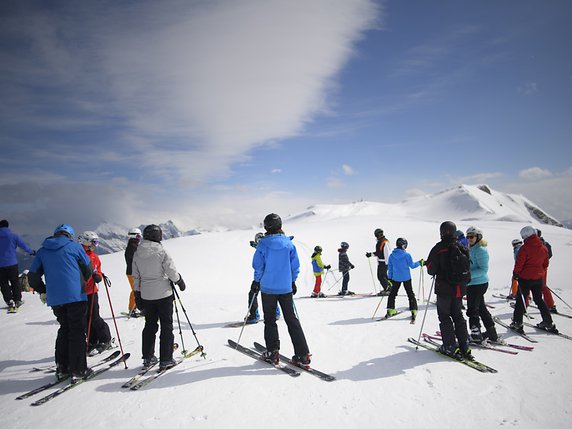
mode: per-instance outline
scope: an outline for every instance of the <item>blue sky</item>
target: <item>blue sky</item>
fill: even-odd
[[[464,183],[486,183],[500,191],[524,194],[561,220],[572,219],[572,120],[572,55],[569,47],[572,31],[567,19],[572,11],[569,1],[508,1],[504,2],[327,0],[283,1],[274,0],[200,1],[167,0],[162,2],[144,1],[57,2],[9,1],[0,5],[0,147],[0,213],[19,231],[43,235],[63,221],[84,230],[105,221],[131,225],[173,219],[184,227],[221,225],[234,226],[253,225],[268,212],[294,213],[314,203],[341,203],[362,199],[390,202]]]

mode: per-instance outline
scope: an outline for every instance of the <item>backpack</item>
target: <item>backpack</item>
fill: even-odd
[[[470,264],[470,257],[468,249],[456,243],[452,243],[448,245],[449,263],[449,268],[446,273],[447,282],[452,285],[466,285],[471,281]]]

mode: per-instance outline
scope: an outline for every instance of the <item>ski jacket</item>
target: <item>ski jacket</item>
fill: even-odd
[[[388,241],[385,236],[381,236],[377,241],[375,250],[373,253],[377,258],[379,263],[387,263],[389,257],[391,252],[391,248]]]
[[[128,239],[128,243],[124,253],[126,264],[126,274],[131,276],[132,272],[132,264],[134,253],[135,253],[137,249],[139,244],[139,240],[134,238]]]
[[[349,261],[349,258],[346,250],[340,248],[339,250],[338,248],[339,256],[339,263],[338,270],[342,272],[346,272],[353,268],[353,264]]]
[[[489,256],[487,248],[487,242],[482,239],[469,248],[470,258],[470,264],[471,280],[468,284],[468,286],[486,284],[489,280],[488,274],[489,262]]]
[[[65,236],[48,237],[38,251],[28,274],[28,278],[31,286],[38,293],[46,293],[47,305],[51,307],[87,300],[85,280],[90,278],[92,274],[92,269],[90,261],[82,246]],[[45,276],[45,283],[41,280],[41,276]]]
[[[461,284],[456,285],[448,283],[447,278],[447,270],[450,265],[449,258],[450,258],[448,246],[456,240],[456,238],[450,238],[448,239],[444,239],[437,243],[431,250],[426,260],[427,273],[432,276],[435,276],[435,293],[438,295],[455,297],[460,298],[466,294],[466,286]]]
[[[171,282],[175,283],[181,278],[172,259],[163,247],[161,243],[147,240],[142,240],[133,256],[132,267],[133,284],[135,292],[141,292],[141,298],[145,300],[159,300],[173,295]]]
[[[98,255],[94,252],[82,246],[84,249],[90,260],[93,271],[93,273],[96,273],[102,276],[104,275],[101,271],[101,263]],[[98,288],[96,282],[91,275],[86,282],[86,291],[87,295],[91,295],[98,292]]]
[[[513,250],[514,259],[516,262],[517,255],[519,251],[522,246],[521,244],[520,246],[514,247]]]
[[[290,238],[281,233],[265,235],[259,242],[253,257],[252,266],[254,270],[254,280],[259,282],[261,292],[267,294],[287,294],[292,292],[292,283],[296,281],[300,270],[300,264],[296,248]]]
[[[315,277],[321,276],[324,272],[324,265],[321,258],[321,254],[319,253],[314,253],[312,256],[312,260],[313,272]]]
[[[537,235],[534,235],[525,239],[523,244],[518,252],[513,272],[513,275],[526,280],[534,280],[543,279],[549,264],[548,251],[540,239]]]
[[[549,259],[553,256],[552,251],[552,246],[542,237],[540,237],[540,239],[543,244],[546,248],[548,253],[548,257]]]
[[[388,278],[392,280],[403,282],[411,279],[410,268],[412,269],[416,268],[421,264],[417,261],[413,262],[411,255],[406,251],[397,247],[391,253],[388,260]]]
[[[19,247],[29,254],[33,255],[33,250],[16,234],[9,229],[9,227],[2,227],[0,230],[0,268],[17,265],[16,248]]]

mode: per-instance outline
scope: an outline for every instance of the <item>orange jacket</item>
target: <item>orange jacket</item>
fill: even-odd
[[[93,270],[93,273],[96,273],[102,276],[101,267],[101,263],[99,258],[97,254],[83,246],[82,246],[90,259]],[[92,276],[86,282],[86,291],[87,295],[91,295],[98,292],[98,288]]]

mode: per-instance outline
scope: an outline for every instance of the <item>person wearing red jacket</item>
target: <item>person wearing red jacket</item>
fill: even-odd
[[[523,315],[525,311],[525,298],[531,291],[534,301],[540,310],[543,320],[536,327],[554,332],[558,332],[552,318],[549,310],[542,297],[542,289],[544,278],[549,262],[548,252],[538,236],[535,229],[530,226],[526,226],[519,231],[524,242],[517,255],[513,272],[513,276],[518,282],[518,294],[513,315],[513,321],[510,326],[513,330],[523,333]]]
[[[112,347],[112,341],[109,327],[99,314],[99,304],[97,283],[101,282],[103,278],[103,274],[101,270],[101,262],[98,256],[94,251],[99,244],[99,238],[95,232],[91,231],[86,231],[78,237],[79,241],[89,258],[93,269],[93,274],[86,282],[86,289],[88,305],[87,318],[87,330],[88,354],[91,355],[103,352]]]

